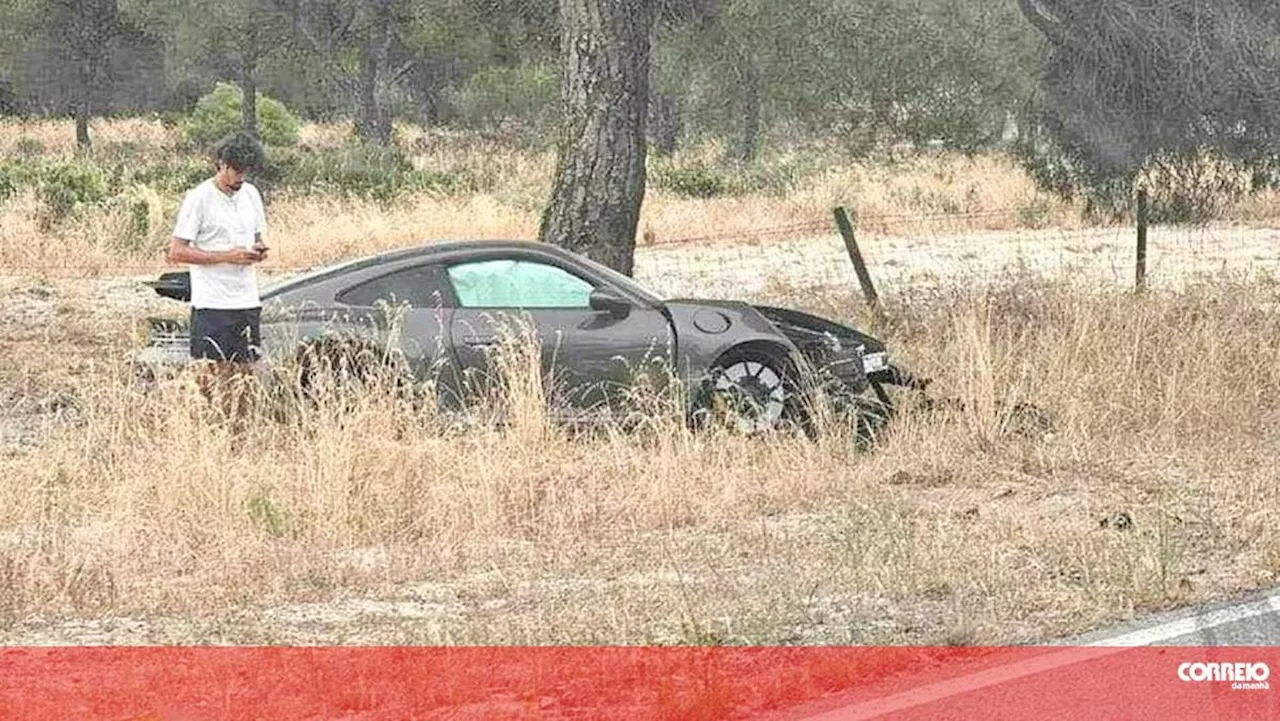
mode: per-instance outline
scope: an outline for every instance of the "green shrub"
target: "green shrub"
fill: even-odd
[[[218,83],[213,91],[200,98],[190,117],[184,125],[184,133],[189,141],[203,147],[208,147],[222,138],[241,129],[243,93],[238,87],[225,83]],[[299,121],[281,102],[258,92],[256,106],[259,136],[264,145],[275,146],[293,146],[298,142]]]
[[[412,165],[404,155],[394,148],[383,148],[354,141],[330,151],[301,155],[286,169],[288,174],[283,178],[283,184],[311,192],[325,192],[359,196],[385,200],[395,197],[404,176],[412,171]]]
[[[0,162],[0,203],[7,201],[19,192],[23,187],[38,187],[42,176],[42,168],[38,161],[31,159],[22,159],[17,159]]]
[[[687,162],[661,160],[655,163],[651,176],[655,187],[682,197],[706,199],[740,194],[748,190],[742,179],[726,171],[709,161],[700,158]]]
[[[81,163],[66,163],[48,167],[42,177],[39,192],[39,196],[44,206],[46,215],[46,224],[59,222],[84,207],[100,204],[108,197],[108,185],[106,172],[97,167]]]
[[[161,192],[182,194],[210,177],[213,173],[213,168],[209,159],[199,156],[180,156],[172,160],[136,168],[133,175],[134,182],[147,185]]]
[[[46,148],[42,141],[37,138],[27,136],[23,136],[16,141],[14,151],[16,156],[29,158],[41,156],[46,153]]]
[[[430,191],[446,193],[471,192],[475,183],[464,174],[451,174],[417,170],[402,152],[392,147],[384,148],[354,140],[338,148],[322,151],[278,151],[269,153],[267,166],[259,180],[261,185],[270,189],[284,187],[307,193],[327,193],[366,198],[382,202],[390,201],[405,193]]]
[[[1091,168],[1074,153],[1061,147],[1050,139],[1031,137],[1014,146],[1015,157],[1041,189],[1065,199],[1082,200],[1084,217],[1097,221],[1132,221],[1135,213],[1137,187],[1150,187],[1149,221],[1153,223],[1198,224],[1221,218],[1234,204],[1247,195],[1267,187],[1266,167],[1253,168],[1207,153],[1185,156],[1155,156],[1148,158],[1143,166],[1108,175]]]
[[[1029,204],[1020,206],[1017,211],[1019,223],[1021,226],[1033,229],[1041,229],[1047,227],[1051,218],[1052,209],[1048,201],[1044,199],[1036,199]]]
[[[289,527],[287,515],[281,507],[267,495],[266,491],[260,491],[248,500],[247,509],[249,517],[269,536],[273,538],[281,538],[289,534]]]
[[[180,129],[185,121],[185,114],[180,111],[172,110],[164,110],[159,113],[159,118],[161,125],[167,129],[173,130]]]
[[[451,195],[469,194],[479,192],[481,186],[472,175],[465,171],[441,172],[426,170],[415,170],[408,175],[402,188],[415,192],[430,192]]]
[[[152,232],[161,222],[164,204],[159,194],[149,186],[137,184],[130,186],[113,199],[113,203],[118,204],[125,213],[127,220],[125,237],[121,239],[124,250],[131,252],[148,250]]]
[[[7,166],[0,165],[0,203],[5,202],[14,195],[17,189],[17,183],[13,178],[11,172]]]
[[[14,191],[27,186],[39,186],[45,169],[39,160],[28,158],[17,158],[1,163],[0,167],[12,183]]]
[[[93,157],[101,163],[112,162],[126,163],[137,165],[145,163],[148,155],[148,149],[142,143],[135,141],[121,141],[117,142],[105,142],[97,144],[93,149]]]
[[[798,154],[788,154],[774,157],[763,157],[744,168],[740,179],[737,183],[740,190],[770,195],[777,197],[785,197],[822,171],[822,161],[809,156]]]
[[[801,153],[777,154],[746,163],[733,160],[720,142],[710,141],[698,146],[692,146],[668,157],[651,157],[649,164],[649,176],[655,188],[678,196],[703,199],[751,194],[759,194],[783,197],[823,170],[823,163]]]
[[[280,187],[293,184],[293,179],[297,174],[303,157],[315,152],[308,148],[288,148],[264,147],[265,155],[264,167],[249,180],[265,195],[269,195]]]
[[[545,64],[526,63],[515,67],[494,67],[484,69],[470,76],[462,86],[452,93],[448,101],[461,125],[472,127],[491,127],[513,119],[535,128],[549,127],[554,123],[559,107],[559,80],[555,67]]]

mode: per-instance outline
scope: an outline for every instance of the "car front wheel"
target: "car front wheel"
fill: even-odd
[[[743,434],[756,435],[777,431],[800,429],[810,434],[809,424],[801,400],[800,386],[790,363],[773,354],[757,351],[737,351],[723,358],[713,367],[705,384],[698,410],[704,425],[708,421],[720,423]]]

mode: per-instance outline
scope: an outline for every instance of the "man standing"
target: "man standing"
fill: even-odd
[[[267,226],[260,192],[244,179],[247,174],[263,166],[263,150],[256,140],[245,134],[235,134],[221,141],[215,149],[215,175],[188,192],[182,203],[168,253],[169,262],[189,264],[191,293],[190,352],[193,359],[211,361],[222,379],[249,372],[259,357],[261,303],[254,265],[266,258],[267,248],[262,239]]]

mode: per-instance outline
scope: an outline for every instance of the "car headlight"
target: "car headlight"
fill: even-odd
[[[843,345],[838,337],[829,332],[823,332],[823,340],[825,347],[829,352],[836,353],[840,353],[843,349]]]
[[[864,354],[862,358],[864,374],[872,374],[887,369],[889,364],[886,351],[874,353]]]

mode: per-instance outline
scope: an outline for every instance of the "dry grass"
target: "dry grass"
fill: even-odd
[[[1011,159],[998,155],[969,157],[953,154],[926,154],[894,162],[840,160],[816,150],[782,150],[752,171],[767,178],[769,189],[710,199],[681,197],[652,183],[640,219],[641,242],[676,242],[688,238],[775,239],[777,227],[804,225],[792,235],[831,231],[830,208],[845,204],[858,212],[862,229],[872,232],[915,232],[924,215],[934,232],[1080,225],[1078,208],[1043,195]],[[357,254],[444,238],[534,237],[551,183],[555,156],[549,151],[522,147],[506,140],[433,129],[399,126],[398,142],[417,168],[472,178],[483,191],[468,197],[408,196],[388,204],[321,196],[279,195],[270,209],[275,268],[303,267]],[[25,191],[0,206],[0,265],[7,268],[79,276],[126,272],[149,273],[159,266],[180,198],[163,196],[158,200],[148,238],[129,238],[127,210],[117,204],[88,209],[52,230],[42,230],[38,221],[40,206],[33,193]],[[0,123],[0,156],[16,153],[24,142],[37,141],[47,158],[71,156],[75,136],[70,122]],[[99,146],[125,142],[168,153],[181,152],[178,134],[153,120],[96,120],[92,130]],[[306,125],[300,141],[312,149],[340,145],[351,130],[344,125]],[[718,150],[712,145],[691,148],[663,164],[713,162]],[[1256,215],[1263,201],[1255,199],[1252,212]]]
[[[1280,571],[1280,491],[1271,466],[1280,444],[1280,312],[1274,287],[1246,286],[1143,296],[1030,281],[993,293],[949,292],[903,300],[887,333],[908,363],[969,404],[965,412],[907,417],[873,454],[859,454],[839,434],[820,442],[692,434],[661,415],[641,432],[572,436],[540,415],[541,385],[516,371],[517,423],[452,429],[431,413],[374,390],[344,408],[299,409],[286,419],[262,415],[239,437],[198,398],[187,378],[146,394],[130,388],[106,363],[69,383],[78,409],[75,423],[53,433],[36,449],[0,457],[0,618],[12,625],[8,638],[32,638],[31,616],[148,618],[117,639],[473,643],[888,643],[1017,642],[1082,629],[1144,609],[1208,598],[1275,581]],[[1019,436],[996,400],[1032,400],[1057,415],[1052,434]],[[794,293],[792,302],[832,314],[849,299]],[[1102,522],[1121,512],[1133,520],[1130,528]]]
[[[7,119],[0,123],[0,157],[20,153],[22,143],[38,143],[47,153],[63,155],[74,153],[76,149],[74,122],[69,120],[33,120]],[[129,142],[158,147],[172,147],[180,139],[175,131],[166,127],[158,121],[144,118],[124,118],[120,119],[97,119],[90,123],[91,136],[95,143],[118,143]]]
[[[423,198],[391,208],[355,200],[342,200],[317,196],[282,200],[274,210],[272,220],[272,242],[276,252],[269,267],[288,268],[308,267],[369,253],[416,245],[439,239],[477,239],[536,238],[538,219],[487,194],[455,199]]]
[[[1028,279],[996,291],[938,290],[894,298],[894,322],[881,330],[907,363],[968,404],[963,412],[906,417],[872,455],[858,453],[838,433],[820,443],[690,434],[669,415],[657,414],[642,432],[574,436],[549,424],[540,409],[544,387],[526,373],[511,374],[516,424],[460,428],[378,391],[280,419],[264,413],[240,436],[206,407],[187,378],[142,394],[118,372],[132,313],[149,313],[143,302],[109,306],[80,286],[40,278],[156,272],[178,198],[166,198],[153,238],[125,243],[123,210],[96,209],[49,233],[39,228],[37,198],[25,191],[0,207],[0,295],[0,383],[54,423],[35,447],[0,449],[0,639],[25,640],[509,643],[892,643],[1015,642],[1080,630],[1148,608],[1200,600],[1274,582],[1280,573],[1280,492],[1272,466],[1280,444],[1280,294],[1264,282],[1133,296],[1103,288]],[[786,192],[694,201],[651,188],[640,229],[657,242],[707,236],[756,238],[764,248],[777,225],[820,226],[836,203],[858,208],[863,226],[877,232],[1000,229],[1078,224],[1074,209],[1039,196],[1025,174],[1000,157],[924,156],[890,165],[833,165],[784,177]],[[421,196],[386,205],[318,196],[276,196],[271,210],[273,257],[265,272],[302,267],[438,238],[532,237],[551,172],[550,154],[444,132],[401,127],[401,142],[419,167],[465,171],[489,189],[468,197]],[[37,138],[51,155],[72,153],[69,123],[0,124],[0,153],[14,152],[22,137]],[[178,139],[156,122],[95,122],[98,141],[173,147]],[[837,316],[859,305],[847,296],[772,283],[770,299]],[[1021,436],[997,400],[1034,402],[1056,414],[1053,434]],[[302,141],[318,148],[342,143],[345,127],[307,126]],[[135,618],[61,632],[34,618]],[[1240,208],[1242,219],[1275,217],[1263,196]],[[124,281],[102,292],[114,298],[150,292]],[[776,172],[804,164],[784,155]]]

